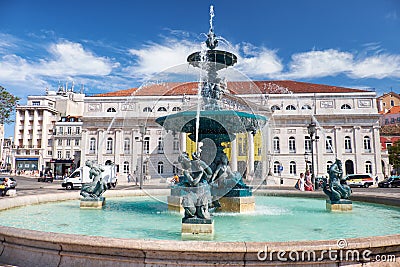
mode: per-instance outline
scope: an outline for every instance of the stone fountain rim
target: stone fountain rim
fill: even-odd
[[[135,239],[115,238],[96,236],[89,236],[74,234],[53,233],[3,226],[0,229],[0,242],[7,242],[7,238],[17,239],[21,238],[45,242],[57,243],[59,242],[80,245],[88,245],[96,247],[106,247],[139,249],[164,250],[168,251],[179,249],[179,251],[218,252],[250,252],[252,247],[259,250],[261,245],[268,244],[269,248],[277,250],[282,249],[286,250],[291,249],[297,249],[301,251],[305,249],[326,249],[335,245],[336,240],[279,241],[240,241],[234,242],[212,241],[192,241],[170,240],[155,240]],[[35,204],[40,204],[51,202],[71,200],[75,200],[81,198],[77,192],[68,192],[66,193],[57,193],[41,195],[31,195],[12,198],[2,200],[2,205],[0,210]],[[348,249],[361,248],[366,248],[386,246],[400,246],[400,234],[392,234],[394,235],[376,236],[371,236],[346,239],[349,245]],[[168,195],[170,189],[146,189],[142,191],[136,190],[110,190],[105,193],[105,197],[114,197],[145,196],[151,193],[151,195]],[[323,198],[323,194],[314,194],[281,190],[271,192],[263,189],[254,192],[255,195],[264,195],[317,198]],[[390,197],[380,197],[376,198],[369,196],[360,195],[351,197],[355,201],[361,201],[371,203],[377,203],[400,207],[400,199],[394,199]]]

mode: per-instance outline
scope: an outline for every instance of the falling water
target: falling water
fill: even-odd
[[[210,7],[210,18],[209,22],[210,26],[210,29],[213,29],[213,24],[214,12],[214,8],[212,4]]]

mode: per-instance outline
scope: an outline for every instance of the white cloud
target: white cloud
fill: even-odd
[[[380,79],[388,77],[395,77],[400,78],[400,55],[380,54],[382,55],[376,55],[364,58],[360,60],[355,63],[350,76],[357,78],[375,78]]]

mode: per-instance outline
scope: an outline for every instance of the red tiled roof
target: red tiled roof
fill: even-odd
[[[394,107],[390,108],[390,110],[384,114],[400,114],[400,106],[392,106]]]
[[[327,85],[293,81],[287,80],[283,80],[281,81],[256,81],[252,82],[246,81],[232,82],[228,82],[227,87],[232,94],[254,94],[263,93],[274,94],[297,93],[341,93],[364,92],[369,92],[366,90],[356,89],[341,87]],[[186,94],[187,95],[193,95],[197,94],[198,82],[176,83],[170,82],[172,83],[151,84],[140,88],[135,88],[113,92],[95,95],[105,97],[129,96],[133,95],[140,96],[169,96]]]

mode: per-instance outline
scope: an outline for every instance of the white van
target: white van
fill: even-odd
[[[70,190],[76,188],[81,188],[83,184],[92,182],[92,179],[89,178],[89,173],[90,169],[88,166],[84,166],[77,169],[68,177],[63,180],[62,187],[64,187],[68,190]],[[102,166],[104,170],[102,173],[102,179],[106,181],[108,189],[113,188],[111,187],[115,188],[117,184],[117,179],[116,166],[114,165],[104,165],[106,166]]]
[[[374,180],[371,174],[351,174],[346,176],[346,184],[350,186],[351,187],[364,187],[368,188],[369,186],[373,185],[374,181]]]

